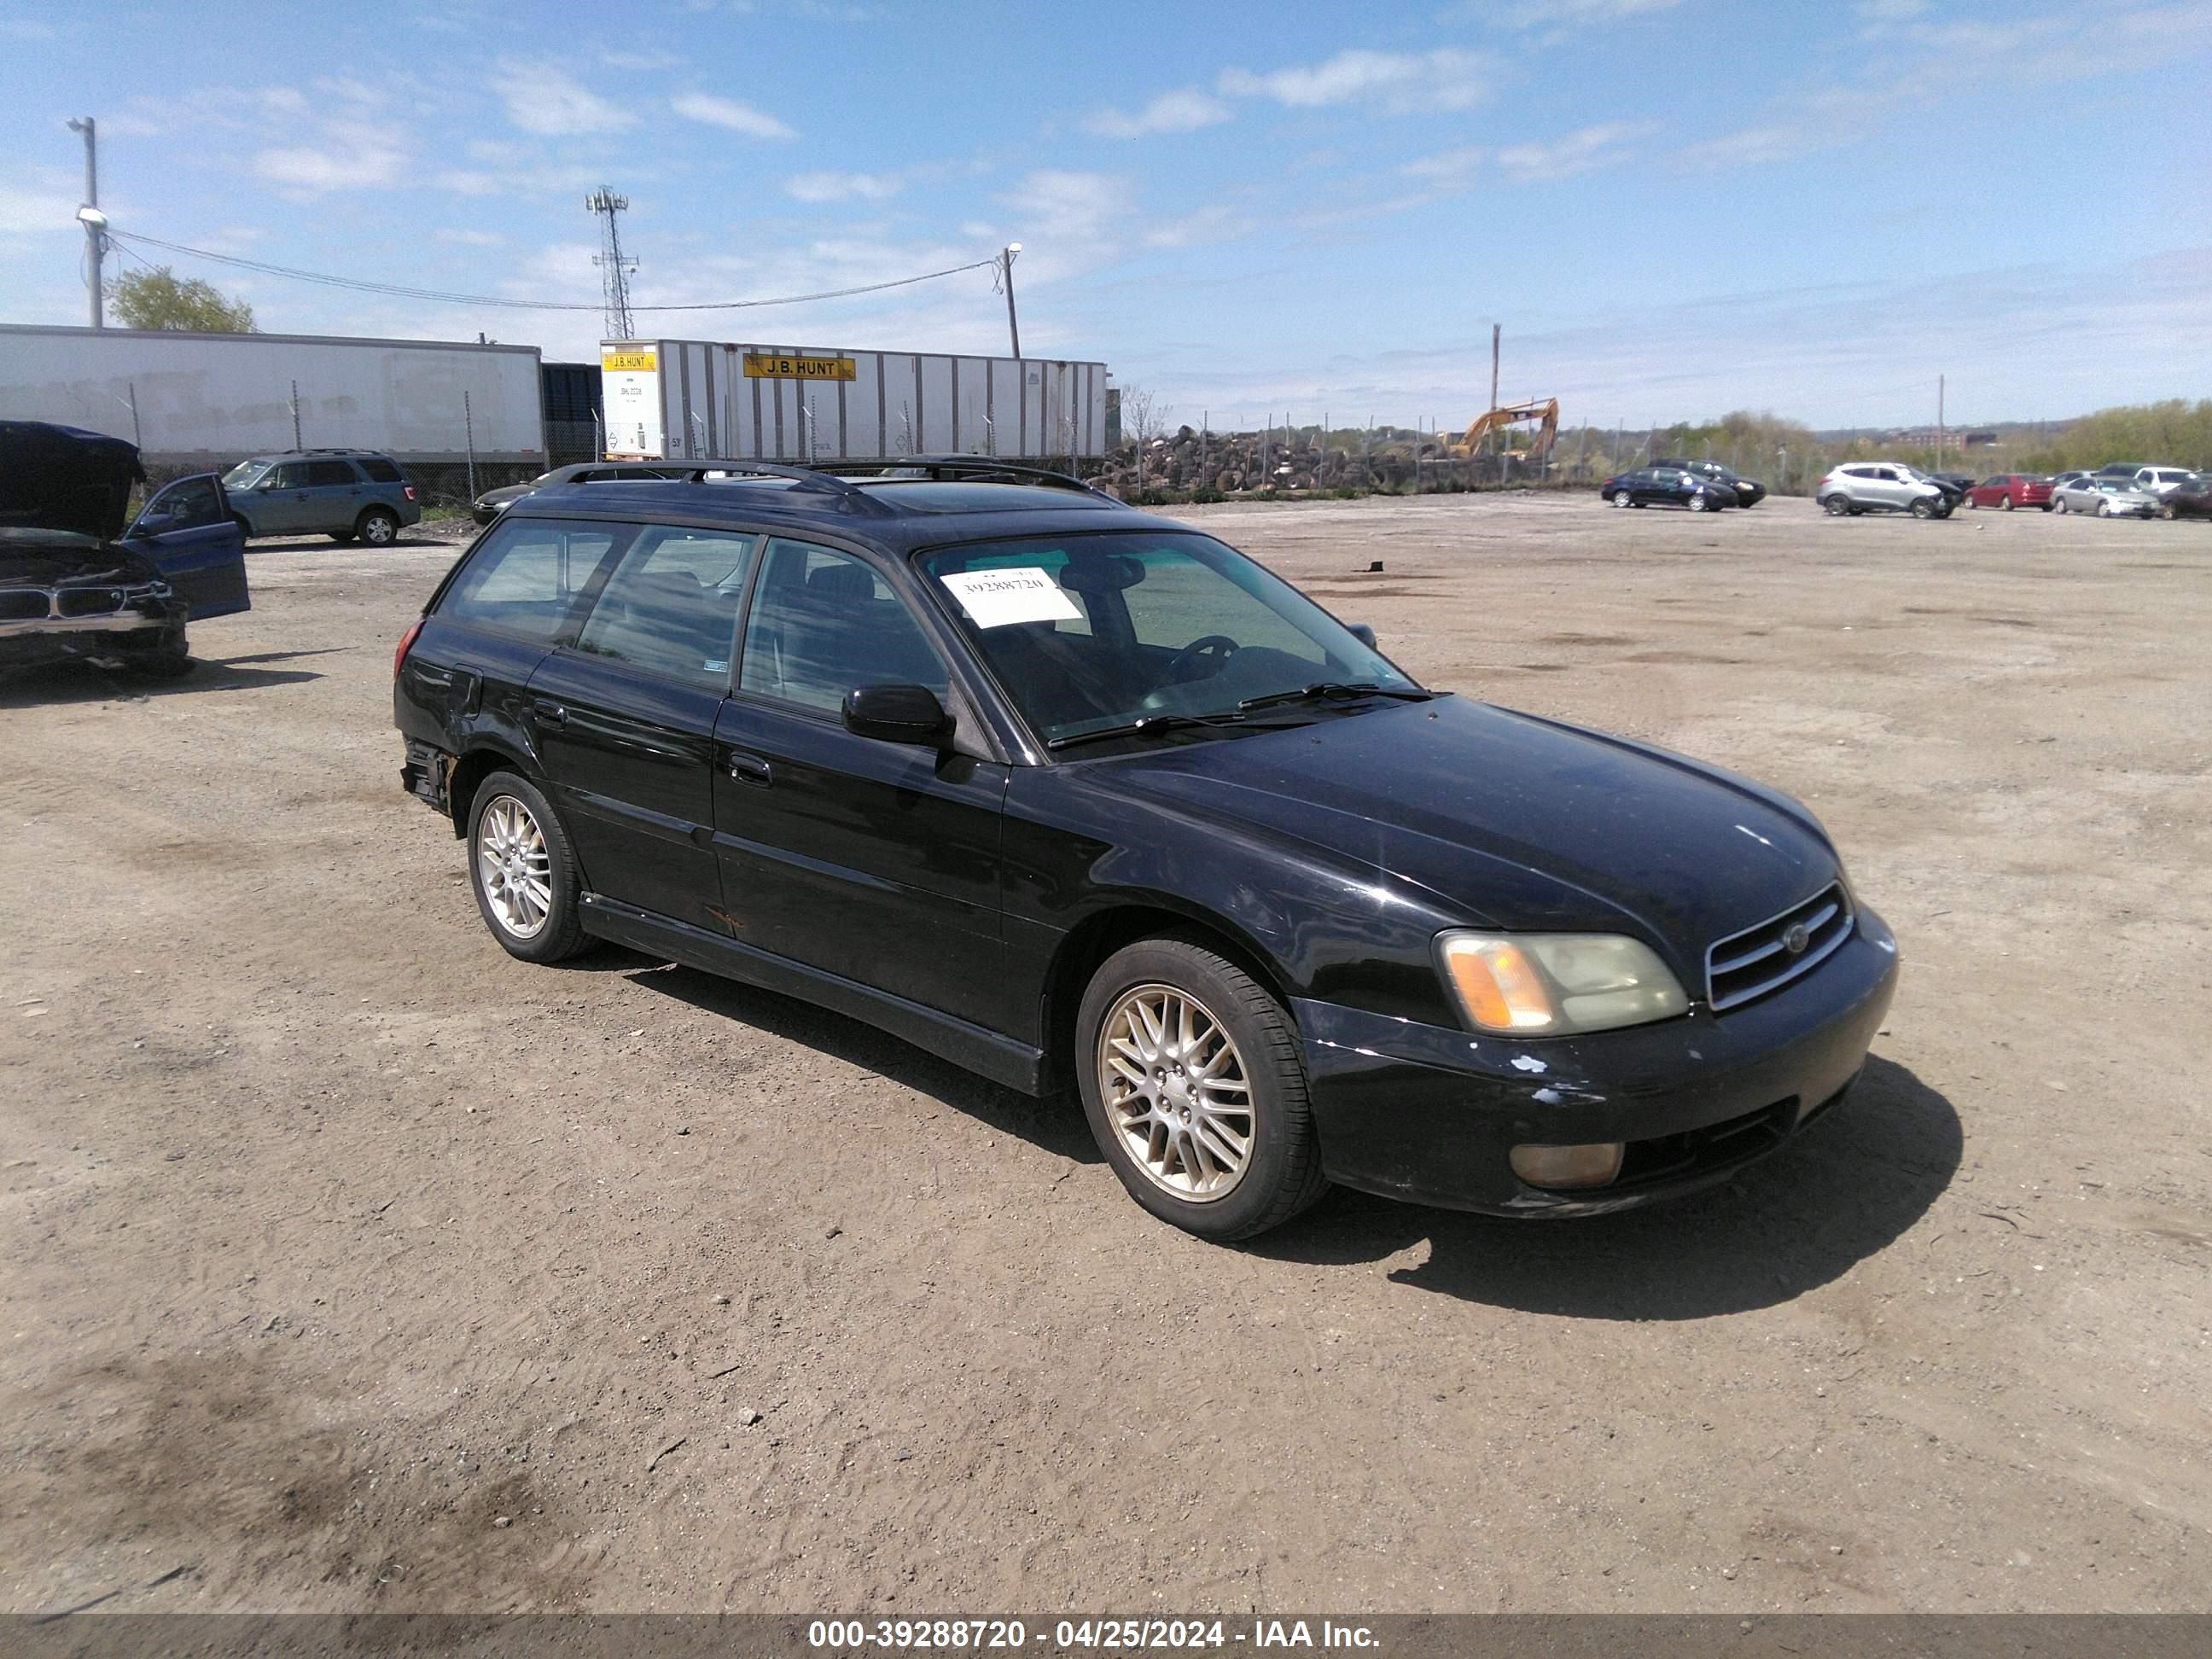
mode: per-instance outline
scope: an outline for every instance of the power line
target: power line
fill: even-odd
[[[354,290],[431,301],[513,309],[560,312],[601,312],[602,303],[577,303],[462,294],[350,278],[278,265],[178,244],[109,227],[107,236],[252,271]],[[833,290],[770,298],[661,305],[631,305],[629,310],[641,313],[695,312],[767,307],[850,297],[917,284],[968,271],[996,267],[1000,258],[994,257],[908,277]]]

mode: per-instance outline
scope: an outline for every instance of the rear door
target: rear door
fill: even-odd
[[[306,463],[306,501],[299,529],[327,532],[351,531],[365,503],[366,482],[350,461],[340,459],[317,459]]]
[[[708,931],[726,933],[714,843],[714,747],[717,720],[730,684],[738,617],[757,539],[748,533],[649,526],[641,531],[606,577],[574,640],[557,643],[529,681],[525,714],[589,887],[606,897]]]
[[[1001,963],[999,870],[1000,819],[1009,769],[971,755],[857,736],[842,724],[843,695],[858,685],[893,683],[925,684],[951,706],[945,660],[884,574],[854,554],[781,538],[769,540],[745,628],[738,692],[725,708],[716,732],[715,817],[725,903],[742,939],[768,951],[1002,1032],[1012,1028]]]
[[[177,593],[189,604],[191,622],[239,612],[251,608],[242,537],[233,518],[218,476],[211,473],[179,478],[163,487],[150,498],[122,538],[125,544],[153,561]]]

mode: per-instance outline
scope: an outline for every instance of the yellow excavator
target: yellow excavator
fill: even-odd
[[[1468,459],[1479,454],[1481,443],[1492,432],[1532,422],[1540,422],[1540,426],[1526,449],[1505,452],[1517,461],[1540,461],[1547,455],[1557,438],[1559,412],[1557,398],[1509,404],[1495,408],[1477,417],[1462,435],[1443,440],[1444,454],[1453,459]]]

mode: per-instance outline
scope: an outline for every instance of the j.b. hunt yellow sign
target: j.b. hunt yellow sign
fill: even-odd
[[[848,357],[806,357],[747,353],[743,357],[743,373],[748,378],[787,378],[808,380],[854,381],[856,378],[856,360]]]
[[[653,350],[629,352],[602,351],[602,371],[611,373],[630,372],[655,372],[658,357]]]

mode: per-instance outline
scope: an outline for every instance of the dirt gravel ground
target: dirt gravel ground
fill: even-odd
[[[194,630],[201,671],[149,696],[87,671],[0,685],[0,812],[9,850],[1,972],[0,1608],[185,1609],[1275,1610],[2141,1610],[2212,1607],[2212,1161],[2206,1156],[2212,1004],[2212,527],[1976,513],[1944,523],[1822,520],[1802,501],[1709,519],[1563,498],[1432,499],[1189,512],[1309,587],[1433,684],[1657,740],[1790,788],[1820,811],[1902,942],[1905,979],[1860,1091],[1791,1150],[1703,1200],[1605,1221],[1516,1225],[1336,1194],[1304,1220],[1240,1251],[1201,1245],[1146,1218],[1098,1161],[1076,1109],[1007,1094],[851,1021],[620,951],[557,971],[504,957],[471,904],[459,844],[398,787],[389,653],[454,546],[257,548],[253,612]]]

